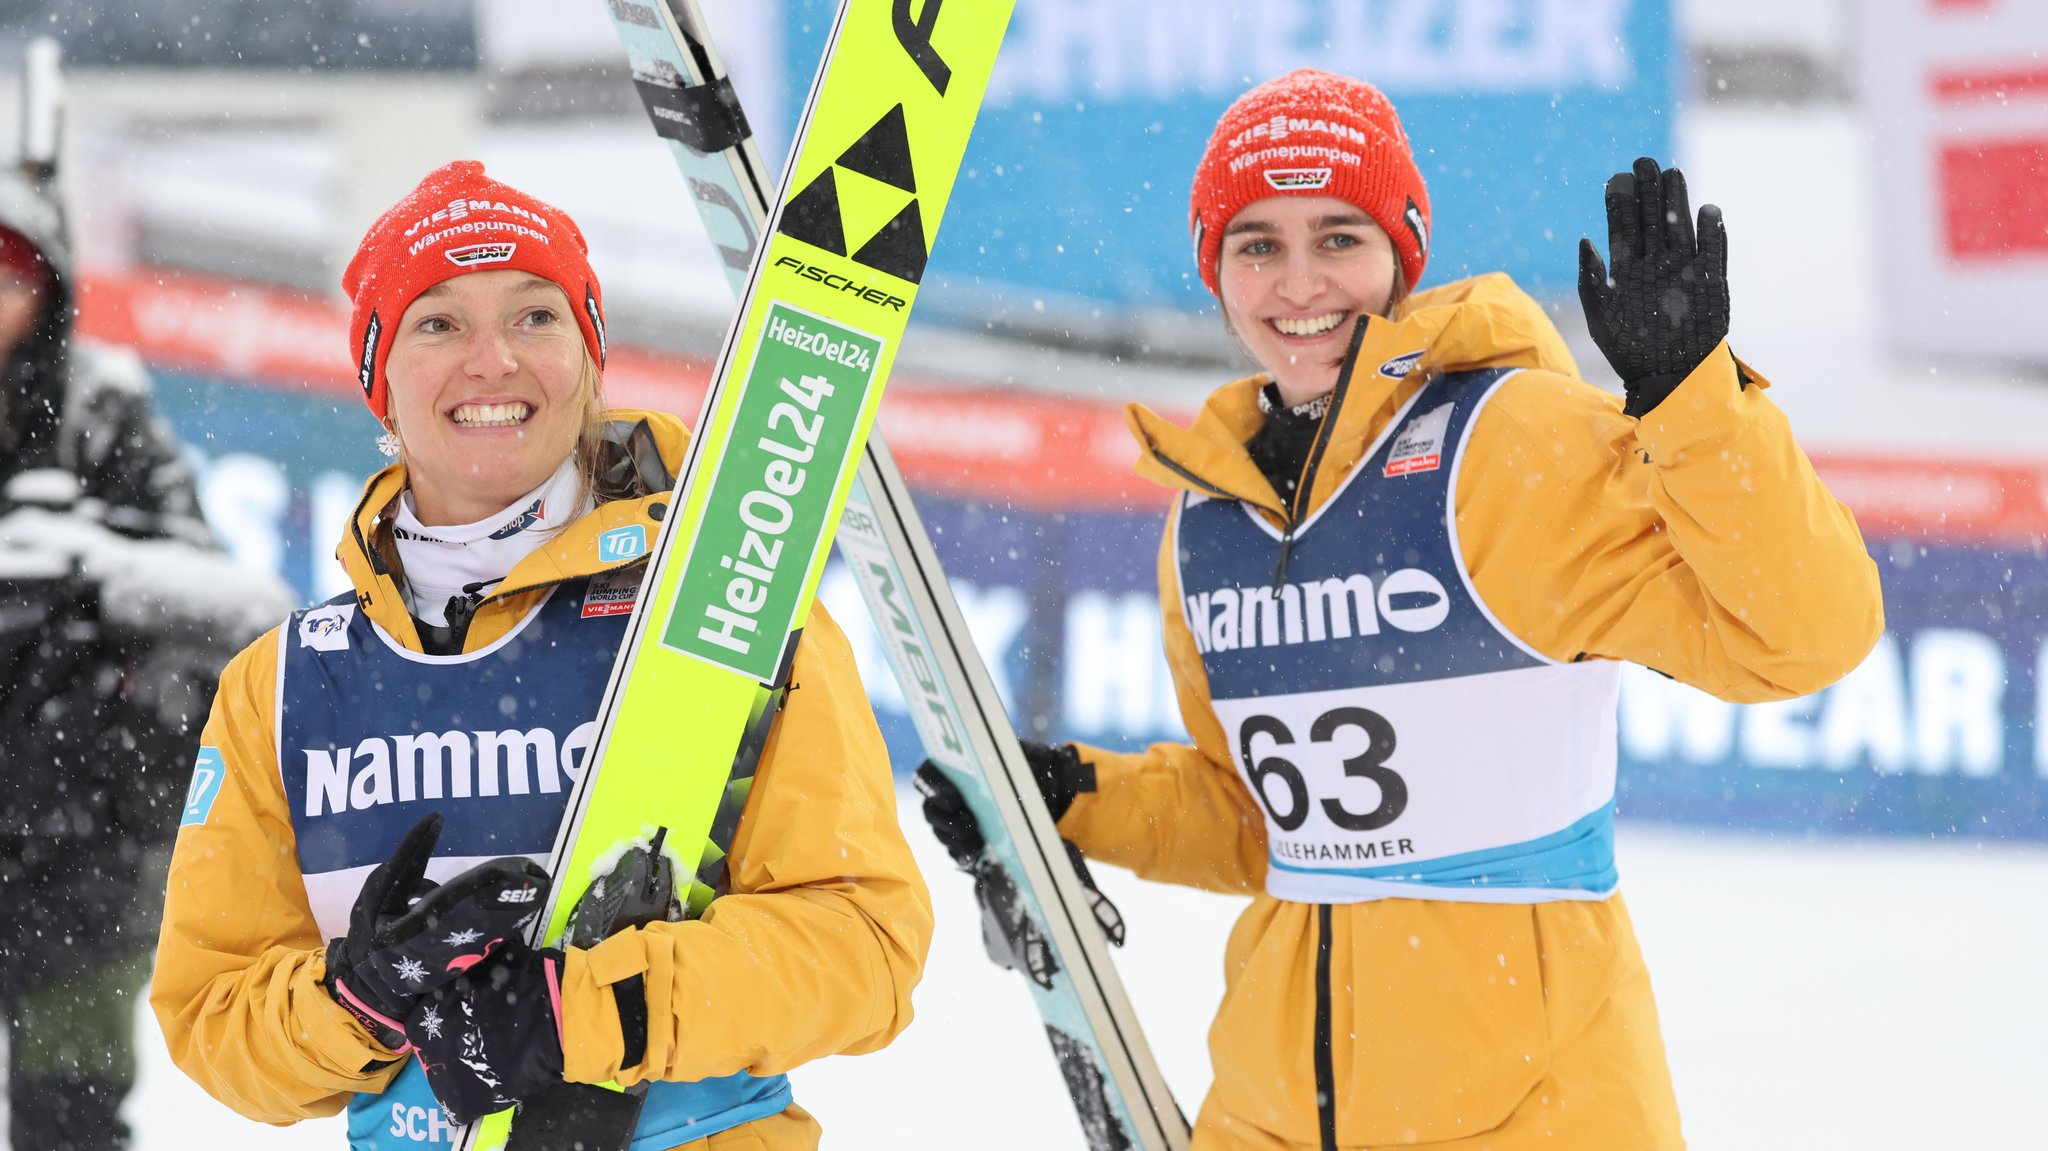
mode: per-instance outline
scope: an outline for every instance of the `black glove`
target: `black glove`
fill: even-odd
[[[1607,184],[1605,198],[1609,229],[1610,272],[1589,239],[1580,240],[1579,292],[1590,336],[1625,385],[1625,414],[1639,418],[1651,411],[1695,369],[1729,333],[1730,305],[1726,274],[1726,235],[1720,210],[1711,203],[1700,208],[1696,233],[1684,178],[1678,168],[1660,172],[1656,160],[1638,158],[1631,173],[1617,173]]]
[[[996,860],[985,853],[986,842],[963,794],[939,768],[927,759],[914,774],[913,784],[925,798],[923,811],[934,832],[959,867],[976,877],[976,896],[984,912],[984,946],[997,964],[1024,971],[1048,988],[1056,970],[1038,924],[1032,922],[1013,880]],[[1082,762],[1072,744],[1055,747],[1019,740],[1028,764],[1055,820],[1069,808],[1078,792],[1095,790],[1093,765]],[[1096,885],[1080,851],[1072,842],[1061,840],[1094,916],[1110,942],[1121,947],[1126,936],[1120,913]]]
[[[564,953],[553,949],[531,949],[517,943],[418,1000],[406,1021],[405,1033],[412,1040],[430,1088],[452,1121],[460,1126],[506,1108],[562,1082],[563,1048],[556,1008]]]
[[[986,844],[972,814],[958,790],[929,759],[919,766],[912,783],[925,798],[923,811],[934,832],[959,867],[970,870]],[[1018,741],[1053,821],[1057,822],[1069,809],[1079,792],[1095,790],[1094,767],[1080,760],[1077,750],[1070,743],[1054,747],[1028,740]]]
[[[551,881],[544,869],[526,858],[512,857],[485,862],[438,886],[423,877],[443,822],[436,813],[421,820],[407,834],[394,854],[370,874],[354,903],[347,936],[328,943],[326,985],[335,1000],[354,1014],[379,1043],[397,1053],[408,1044],[403,1022],[421,997],[452,981],[502,944],[518,941],[522,929],[543,907]]]

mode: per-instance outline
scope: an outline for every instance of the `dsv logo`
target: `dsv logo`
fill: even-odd
[[[862,175],[911,195],[909,202],[849,257],[858,263],[915,284],[920,281],[930,254],[919,205],[904,106],[900,101],[787,203],[777,231],[843,257],[848,255],[837,170],[842,169]],[[925,0],[920,13],[911,15],[912,0],[894,0],[891,22],[898,42],[932,87],[943,97],[950,81],[951,70],[932,44],[932,33],[944,0]]]

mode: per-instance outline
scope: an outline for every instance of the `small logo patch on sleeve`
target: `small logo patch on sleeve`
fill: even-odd
[[[647,553],[647,534],[644,525],[633,525],[607,531],[598,539],[599,562],[610,563],[636,559]]]
[[[179,826],[204,825],[220,792],[225,772],[224,760],[219,748],[207,746],[199,750]]]

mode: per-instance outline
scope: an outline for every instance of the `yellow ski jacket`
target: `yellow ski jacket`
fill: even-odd
[[[623,931],[591,950],[569,949],[562,985],[566,1079],[582,1082],[703,1079],[743,1072],[772,1075],[824,1055],[878,1050],[906,1026],[933,927],[929,895],[900,831],[890,765],[844,636],[821,606],[816,606],[795,659],[792,690],[767,744],[730,855],[731,890],[699,920]],[[276,1125],[336,1113],[358,1092],[380,1092],[402,1066],[324,991],[324,950],[301,877],[277,752],[278,630],[237,655],[224,676],[201,742],[221,751],[226,778],[206,820],[181,829],[170,871],[151,1002],[176,1064],[214,1096],[244,1116]],[[476,611],[464,644],[470,652],[492,644],[541,603],[549,587],[625,564],[599,565],[595,540],[608,530],[639,523],[652,538],[669,493],[602,504],[521,562]],[[401,466],[372,477],[339,548],[363,611],[400,643],[419,651],[420,641],[397,584],[368,554],[406,480]],[[627,1067],[611,985],[636,975],[644,979],[650,1026],[643,1062]],[[776,1147],[814,1145],[817,1127],[795,1108],[715,1138]],[[615,411],[607,419],[648,422],[671,471],[679,467],[689,434],[680,420],[664,413]]]
[[[1059,827],[1089,855],[1158,880],[1257,896],[1232,935],[1226,957],[1227,995],[1210,1037],[1216,1082],[1199,1126],[1222,1146],[1677,1147],[1677,1119],[1646,976],[1622,901],[1482,904],[1396,899],[1326,906],[1282,902],[1262,893],[1268,858],[1263,812],[1235,768],[1181,604],[1172,547],[1177,511],[1170,516],[1158,565],[1166,651],[1191,745],[1161,744],[1131,755],[1081,748],[1096,767],[1098,790],[1079,796]],[[1817,691],[1849,672],[1873,646],[1884,624],[1877,575],[1851,515],[1821,484],[1760,377],[1721,346],[1640,422],[1623,415],[1618,398],[1585,382],[1543,309],[1499,273],[1422,291],[1369,331],[1356,363],[1373,366],[1423,346],[1419,368],[1397,382],[1365,369],[1352,376],[1300,515],[1322,506],[1430,373],[1520,366],[1477,417],[1453,497],[1458,544],[1475,589],[1502,626],[1552,660],[1631,660],[1732,701],[1775,700]],[[1133,404],[1127,420],[1143,451],[1137,471],[1170,487],[1239,498],[1284,530],[1289,510],[1243,448],[1262,422],[1254,376],[1213,393],[1190,430]],[[1334,1104],[1334,1145],[1321,1130],[1333,1117],[1317,1106],[1319,1060]]]

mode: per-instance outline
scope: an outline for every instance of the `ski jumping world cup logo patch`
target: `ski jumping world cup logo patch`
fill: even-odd
[[[1326,188],[1331,176],[1331,168],[1311,168],[1270,169],[1263,174],[1269,185],[1277,190],[1286,191],[1313,190]]]
[[[302,648],[328,652],[345,650],[349,647],[348,630],[356,608],[355,604],[339,604],[320,607],[307,612],[301,619],[299,627],[299,640]]]
[[[444,254],[451,263],[465,268],[477,265],[510,261],[516,252],[517,243],[505,242],[490,242],[470,245],[448,250]]]
[[[1403,429],[1391,447],[1388,461],[1383,469],[1383,476],[1393,477],[1437,470],[1441,466],[1443,449],[1453,404],[1445,403],[1414,419]]]
[[[580,618],[588,619],[630,614],[636,603],[641,583],[641,571],[635,567],[597,574],[588,581]]]

